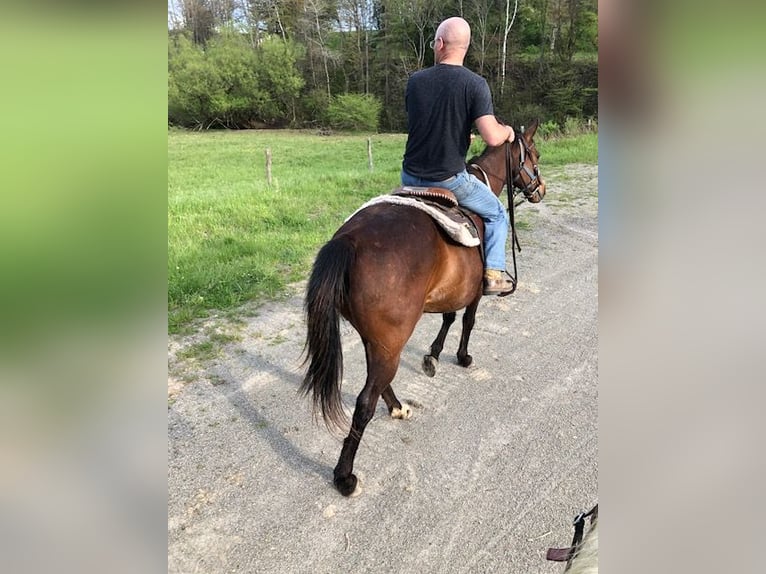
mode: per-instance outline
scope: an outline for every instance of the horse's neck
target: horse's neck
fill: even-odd
[[[505,183],[505,170],[504,157],[502,161],[492,157],[478,158],[475,164],[485,175],[485,181],[495,195],[498,196],[502,190]]]

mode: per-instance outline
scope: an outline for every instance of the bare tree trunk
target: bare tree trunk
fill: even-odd
[[[319,19],[321,7],[315,0],[309,0],[306,4],[306,10],[310,7],[313,13],[313,19],[318,40],[316,43],[318,44],[319,48],[325,75],[326,89],[328,97],[332,97],[331,90],[327,52],[322,34],[320,21]]]
[[[556,46],[559,42],[563,27],[563,15],[562,0],[556,0],[554,7],[554,21],[550,43],[550,51],[551,55],[554,55],[556,50]]]
[[[370,66],[369,55],[369,30],[365,29],[365,49],[364,70],[365,90],[365,94],[370,94],[370,77],[369,70]]]
[[[422,21],[420,22],[416,22],[416,26],[418,31],[417,45],[411,39],[409,44],[413,45],[417,61],[417,69],[422,69],[424,66],[426,44],[426,37],[425,30],[428,24]]]
[[[204,0],[181,0],[181,6],[186,29],[192,31],[192,38],[195,44],[204,45],[214,32],[215,24],[215,18],[213,13],[207,4]]]
[[[257,19],[253,14],[252,8],[249,1],[245,0],[239,0],[238,3],[239,7],[245,15],[245,17],[247,24],[247,31],[252,48],[255,49],[259,43],[259,28],[257,24]]]
[[[275,14],[280,30],[283,41],[284,42],[286,42],[286,38],[285,31],[283,24],[281,20],[281,15],[280,17],[278,2],[274,2],[274,6]]]
[[[576,49],[577,29],[577,21],[580,13],[581,5],[580,0],[568,0],[569,24],[566,47],[567,51],[567,61],[571,62]]]
[[[558,22],[554,24],[551,34],[549,49],[550,53],[553,54],[555,53],[556,38],[559,32]]]
[[[548,20],[548,9],[549,5],[548,0],[544,0],[541,5],[540,14],[541,21],[540,22],[540,50],[538,66],[540,72],[542,72],[545,59],[545,51],[546,47],[545,36]]]
[[[435,20],[437,12],[436,3],[431,0],[418,1],[412,0],[406,0],[403,4],[403,13],[401,17],[403,22],[410,21],[417,30],[417,37],[414,39],[408,37],[408,42],[413,49],[417,62],[416,69],[422,69],[425,64],[425,55],[432,32],[436,24]]]
[[[366,47],[366,25],[364,21],[362,2],[357,2],[354,7],[354,17],[356,30],[357,46],[358,68],[359,76],[356,88],[365,93],[367,93],[365,85],[365,56],[363,50],[363,39]]]
[[[500,91],[501,97],[504,93],[504,91],[506,72],[507,46],[508,36],[515,20],[518,7],[518,0],[514,0],[514,7],[512,17],[510,14],[510,0],[506,0],[505,21],[502,47],[501,66],[501,86]]]
[[[474,32],[472,35],[474,39],[473,44],[478,44],[478,67],[477,74],[483,75],[486,61],[486,57],[488,30],[488,23],[490,7],[490,3],[486,0],[474,0],[472,14],[474,22],[472,26]]]

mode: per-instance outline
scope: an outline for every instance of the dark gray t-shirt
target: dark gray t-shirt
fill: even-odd
[[[416,72],[409,78],[405,93],[405,102],[408,119],[408,136],[403,163],[403,169],[414,176],[435,181],[447,179],[465,168],[465,158],[470,142],[470,130],[474,120],[481,116],[494,114],[491,95],[487,82],[480,76],[462,66],[438,64],[432,67]]]

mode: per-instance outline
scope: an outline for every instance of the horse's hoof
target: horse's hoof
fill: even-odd
[[[412,414],[412,410],[410,406],[406,404],[402,403],[400,408],[393,408],[390,413],[391,418],[405,420],[411,418]]]
[[[434,377],[436,370],[436,365],[438,361],[437,359],[430,355],[428,355],[423,358],[422,368],[425,374],[430,377]]]
[[[357,488],[357,478],[354,474],[350,474],[348,477],[342,478],[334,478],[334,484],[338,491],[344,496],[356,496],[360,494],[355,491],[359,490],[360,493],[362,491]]]
[[[463,357],[458,356],[458,364],[463,367],[469,367],[472,363],[473,359],[471,355],[466,355]]]

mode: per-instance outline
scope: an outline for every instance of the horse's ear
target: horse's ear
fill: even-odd
[[[524,134],[525,139],[531,140],[535,134],[536,131],[539,126],[539,121],[540,120],[536,119],[525,129]]]

